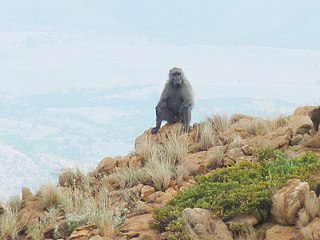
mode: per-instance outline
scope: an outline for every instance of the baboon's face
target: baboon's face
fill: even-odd
[[[173,74],[172,75],[172,81],[174,86],[177,87],[181,87],[182,83],[182,78],[181,73],[175,73]]]

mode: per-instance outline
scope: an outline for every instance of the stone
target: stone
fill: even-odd
[[[271,213],[275,220],[279,223],[283,225],[291,225],[295,224],[298,212],[303,206],[305,200],[305,196],[310,192],[309,184],[306,182],[302,182],[298,179],[290,179],[283,188],[277,191],[272,200],[272,206]]]
[[[319,148],[320,146],[320,132],[314,135],[314,136],[307,140],[305,142],[303,145],[303,146],[311,148]]]
[[[140,239],[148,239],[160,240],[160,233],[151,227],[151,225],[155,223],[152,212],[151,214],[146,214],[130,217],[126,222],[120,229],[120,233],[121,232],[126,235],[128,239],[135,238],[133,237]]]
[[[147,197],[154,193],[155,193],[155,188],[151,186],[146,185],[142,187],[141,190],[140,195],[142,200],[146,201]]]
[[[133,157],[129,159],[129,167],[132,168],[141,168],[143,165],[144,160],[143,159],[141,156],[133,156]]]
[[[235,162],[238,162],[236,161],[240,159],[240,158],[245,156],[242,150],[243,149],[237,148],[231,148],[233,149],[229,149],[226,153],[226,157],[228,157]]]
[[[304,239],[299,232],[295,227],[285,226],[277,225],[275,225],[269,229],[266,230],[266,236],[265,240],[280,240],[278,239],[285,240],[300,240]]]
[[[253,154],[253,150],[251,146],[247,145],[245,145],[241,147],[242,150],[245,156],[251,156]]]
[[[290,143],[291,146],[295,146],[299,144],[303,139],[304,136],[301,134],[297,134],[295,135],[291,138]]]
[[[68,240],[87,240],[94,236],[99,234],[99,231],[97,226],[93,224],[91,225],[81,226],[76,228],[69,237]]]
[[[296,131],[296,134],[302,134],[300,135],[308,134],[312,127],[310,124],[304,124],[299,127],[298,128]]]
[[[270,133],[264,136],[258,136],[251,140],[256,143],[262,147],[268,147],[274,149],[278,149],[285,146],[289,145],[290,141],[292,137],[292,129],[287,127],[280,127],[275,131]]]
[[[102,159],[96,168],[96,174],[108,174],[112,173],[116,166],[116,161],[111,157],[106,157]]]
[[[183,160],[182,166],[188,171],[190,175],[194,175],[204,173],[206,173],[208,170],[209,161],[207,157],[206,159],[207,152],[206,151],[202,151],[200,152],[195,153],[191,154],[188,154]]]
[[[227,227],[225,223],[220,220],[213,218],[212,213],[207,210],[199,208],[187,208],[183,210],[182,215],[187,224],[192,236],[196,236],[196,239],[203,240],[210,240],[208,239],[217,240],[233,240],[232,236]]]
[[[229,122],[230,126],[232,124],[234,124],[241,120],[241,119],[245,119],[252,120],[253,118],[253,117],[248,115],[242,114],[233,114],[230,118],[228,122]]]
[[[175,190],[171,187],[169,187],[164,193],[164,194],[159,197],[155,199],[155,203],[158,203],[164,205],[176,196],[177,192],[176,190]]]

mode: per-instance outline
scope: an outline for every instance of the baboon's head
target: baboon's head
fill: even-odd
[[[183,83],[184,75],[182,69],[176,67],[172,69],[169,72],[169,78],[172,83],[175,87],[181,87]]]

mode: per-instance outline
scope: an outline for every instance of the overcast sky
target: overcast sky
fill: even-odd
[[[219,0],[163,0],[159,1],[153,0],[112,0],[9,0],[0,0],[0,31],[25,31],[91,33],[113,36],[130,36],[146,38],[154,38],[181,43],[208,44],[237,45],[251,45],[292,48],[319,49],[320,45],[320,33],[318,24],[320,20],[320,2],[316,0],[232,0],[225,1]]]
[[[158,86],[166,80],[168,70],[174,66],[182,67],[196,87],[197,82],[200,91],[208,91],[206,83],[227,84],[233,87],[235,82],[246,84],[251,86],[256,83],[273,85],[283,82],[284,86],[298,86],[306,82],[320,85],[320,63],[319,59],[320,41],[319,21],[320,0],[230,0],[226,1],[204,0],[158,0],[112,0],[0,0],[0,83],[2,87],[0,91],[18,95],[25,95],[72,88],[102,88],[140,83]],[[258,92],[266,89],[257,87]],[[201,92],[197,96],[204,96]]]

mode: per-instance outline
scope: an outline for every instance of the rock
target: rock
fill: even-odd
[[[320,146],[320,132],[318,133],[309,139],[305,141],[305,144],[304,142],[303,146],[311,148],[319,148]]]
[[[96,174],[101,174],[99,175],[108,174],[112,173],[116,166],[116,161],[111,157],[106,157],[102,159],[96,168]]]
[[[99,231],[97,226],[93,224],[92,225],[82,226],[76,228],[69,237],[68,240],[87,240],[96,235],[99,235]]]
[[[239,214],[237,215],[229,221],[226,223],[230,224],[234,224],[239,225],[246,227],[252,227],[256,226],[259,222],[259,218],[256,215],[252,214]]]
[[[101,237],[100,235],[97,235],[92,237],[88,240],[112,240],[112,238]]]
[[[162,191],[156,191],[156,192],[150,195],[143,199],[141,199],[149,203],[154,203],[156,199],[162,196],[163,194],[164,196],[164,192]]]
[[[164,205],[169,201],[175,197],[177,193],[178,192],[171,187],[169,187],[164,193],[164,194],[159,197],[155,199],[155,203],[158,203]]]
[[[312,126],[308,124],[304,124],[299,127],[298,128],[296,131],[296,134],[302,134],[300,135],[308,134],[312,127]]]
[[[206,157],[207,153],[206,151],[203,151],[195,153],[191,154],[188,154],[183,160],[182,166],[191,174],[189,175],[194,175],[207,172],[208,170],[209,161],[208,160]]]
[[[245,156],[242,150],[243,149],[237,148],[231,148],[233,149],[229,149],[226,153],[227,158],[228,157],[235,162],[238,162],[236,161],[240,159],[240,158]]]
[[[264,136],[259,136],[255,137],[252,141],[256,143],[262,147],[268,147],[273,149],[277,149],[288,145],[291,139],[292,135],[292,129],[287,127],[279,127],[276,131],[268,134]]]
[[[291,138],[290,143],[291,146],[295,146],[299,144],[303,139],[304,136],[301,134],[297,134],[295,135]]]
[[[132,168],[141,168],[143,165],[144,161],[142,157],[140,156],[133,156],[133,157],[129,159],[129,167]]]
[[[155,229],[151,228],[151,224],[155,223],[154,217],[153,219],[153,214],[145,214],[143,215],[135,216],[128,219],[128,221],[121,227],[120,232],[121,232],[126,235],[128,239],[135,238],[133,237],[140,239],[148,239],[160,240],[160,233],[158,233]]]
[[[233,239],[225,223],[220,220],[213,218],[211,213],[207,210],[199,208],[187,208],[182,211],[182,216],[186,222],[191,232],[191,235],[196,236],[196,239],[207,240],[211,239],[214,240],[231,240]]]
[[[253,154],[253,150],[251,146],[247,145],[245,145],[241,147],[242,150],[245,156],[251,156]]]
[[[155,193],[155,188],[151,186],[146,185],[141,188],[140,196],[141,194],[141,199],[145,201],[146,201],[147,197],[154,193]]]
[[[267,230],[266,231],[266,236],[265,240],[280,240],[278,239],[285,240],[300,240],[304,239],[295,227],[285,226],[278,225],[274,225],[274,226]]]
[[[293,115],[299,115],[301,116],[308,115],[310,111],[311,111],[316,108],[318,107],[316,106],[307,106],[303,107],[299,107],[295,109]]]
[[[31,192],[29,188],[25,187],[23,187],[22,190],[22,201],[25,201],[30,199],[33,198],[33,194]]]
[[[283,188],[277,191],[272,200],[272,207],[271,211],[272,215],[277,222],[283,225],[288,225],[295,224],[298,211],[303,207],[305,196],[309,193],[310,189],[308,183],[302,182],[298,179],[290,179]]]

